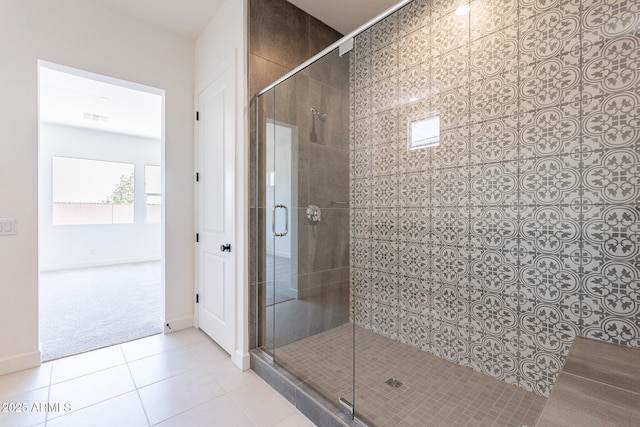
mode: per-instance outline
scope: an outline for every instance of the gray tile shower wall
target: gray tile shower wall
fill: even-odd
[[[268,85],[331,44],[341,37],[339,33],[285,0],[249,0],[249,88],[251,97]],[[255,125],[255,104],[251,103],[250,115],[250,177],[250,251],[249,260],[251,313],[253,317],[250,323],[250,349],[259,346],[256,330],[258,326],[258,294],[263,295],[265,282],[265,241],[264,230],[257,225],[263,224],[266,218],[264,200],[258,201],[259,191],[256,177],[258,168],[264,168],[264,141],[258,145],[256,141],[257,135]],[[309,258],[303,254],[302,258]]]
[[[256,345],[272,349],[346,322],[348,318],[349,267],[348,246],[349,207],[343,203],[349,198],[349,114],[348,59],[339,57],[337,52],[326,56],[309,67],[283,82],[274,89],[261,97],[259,140],[256,149],[260,150],[256,191],[258,254],[251,260],[260,267],[256,274],[259,317],[262,325]],[[283,59],[296,52],[297,65],[339,37],[336,32],[283,0],[274,2],[260,0],[252,3],[252,19],[256,42],[251,56],[268,56],[288,67],[292,65]],[[267,254],[266,234],[272,231],[267,222],[267,196],[265,152],[266,123],[269,119],[293,130],[291,142],[292,161],[290,182],[282,187],[290,186],[295,199],[287,202],[292,212],[292,231],[296,253],[288,263],[275,261],[273,268],[268,265],[274,261]],[[290,14],[294,24],[300,16],[308,20],[300,37],[309,43],[287,42],[291,37],[286,24],[278,25],[275,21],[287,21]],[[306,211],[311,204],[322,209],[322,221],[316,224],[308,221]],[[311,114],[312,108],[326,115],[322,121]],[[262,40],[266,32],[278,33],[270,40]]]
[[[640,3],[633,0],[479,0],[470,2],[471,10],[466,16],[454,13],[458,2],[450,0],[416,0],[356,37],[350,68],[352,86],[351,193],[351,319],[363,327],[541,395],[548,396],[573,340],[580,335],[639,348],[640,344]],[[438,147],[408,150],[408,130],[411,119],[434,112],[440,119],[440,142]]]
[[[296,130],[290,142],[294,159],[292,163],[290,181],[283,185],[292,187],[297,197],[292,203],[297,210],[297,220],[292,229],[295,241],[297,269],[284,268],[280,274],[276,265],[275,276],[265,275],[259,277],[259,284],[268,289],[275,280],[275,306],[266,295],[264,310],[265,323],[275,325],[275,329],[268,326],[263,336],[277,348],[313,334],[338,326],[348,321],[349,311],[349,151],[349,61],[334,51],[272,89],[273,111],[265,111],[265,119],[290,126]],[[269,187],[266,183],[266,172],[260,172],[258,180],[259,195],[259,208],[264,208]],[[321,222],[308,221],[307,208],[312,205],[321,208]],[[278,282],[298,292],[289,298],[278,298]],[[312,116],[311,107],[327,116],[323,121]],[[271,225],[261,220],[266,232],[271,232]]]

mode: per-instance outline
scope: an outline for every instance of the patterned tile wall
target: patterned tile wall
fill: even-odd
[[[639,348],[640,344],[640,3],[634,0],[472,0],[469,15],[455,15],[455,0],[416,0],[357,37],[350,68],[352,87],[351,189],[352,320],[363,327],[547,397],[574,338],[580,335]],[[417,150],[407,150],[409,119],[432,111],[440,115],[440,146]]]

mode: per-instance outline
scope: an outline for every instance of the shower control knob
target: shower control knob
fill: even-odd
[[[312,224],[316,224],[320,222],[321,220],[321,211],[319,207],[315,205],[309,205],[306,211],[307,218],[310,223]]]
[[[223,252],[231,252],[231,244],[227,243],[220,246],[220,250]]]

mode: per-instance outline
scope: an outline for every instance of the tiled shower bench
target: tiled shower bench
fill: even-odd
[[[561,373],[535,427],[578,426],[636,427],[640,426],[640,349],[607,343],[578,336],[572,345]]]

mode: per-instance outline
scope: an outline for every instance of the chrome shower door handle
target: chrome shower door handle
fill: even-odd
[[[272,232],[274,236],[278,237],[282,237],[287,235],[288,233],[288,209],[286,206],[281,204],[278,204],[273,207],[272,212]],[[280,233],[276,232],[276,222],[275,218],[276,214],[276,209],[279,209],[277,208],[281,208],[285,210],[285,228],[284,232]]]

